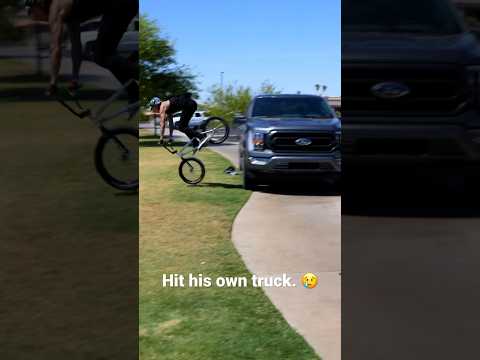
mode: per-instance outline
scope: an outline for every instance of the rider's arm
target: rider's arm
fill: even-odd
[[[50,44],[51,52],[51,69],[50,88],[55,87],[57,82],[61,64],[62,56],[62,42],[64,23],[66,17],[71,9],[72,1],[64,0],[53,0],[50,8],[49,17],[49,21],[51,36]]]
[[[72,22],[69,26],[70,35],[71,43],[72,72],[73,78],[72,80],[78,84],[79,79],[79,75],[82,59],[82,46],[80,34],[80,26],[79,22]]]
[[[167,116],[165,112],[160,111],[160,139],[163,140],[165,131],[166,124],[166,120]]]
[[[164,135],[165,131],[166,120],[168,115],[167,116],[167,111],[169,107],[169,101],[167,101],[161,103],[159,113],[160,111],[160,119],[161,135],[160,139],[163,140]]]

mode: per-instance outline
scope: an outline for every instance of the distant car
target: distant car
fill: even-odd
[[[189,123],[189,127],[194,129],[203,128],[206,122],[206,120],[210,117],[206,116],[206,111],[196,111],[193,116]],[[178,113],[173,116],[174,123],[177,123],[180,119],[180,117],[181,113]]]
[[[323,97],[311,95],[262,95],[254,98],[249,106],[246,116],[235,120],[242,130],[239,150],[240,166],[243,171],[245,189],[255,189],[257,185],[268,184],[273,181],[292,175],[297,176],[318,176],[332,180],[336,183],[340,179],[341,165],[341,124],[334,111]]]

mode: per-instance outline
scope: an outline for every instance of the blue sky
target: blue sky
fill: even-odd
[[[197,75],[202,100],[206,99],[208,87],[220,83],[220,73],[224,71],[224,84],[243,85],[258,89],[263,81],[268,80],[285,93],[315,93],[314,85],[318,83],[328,85],[327,95],[339,97],[341,90],[341,9],[340,0],[194,0],[169,1],[149,0],[141,0],[141,12],[156,20],[162,31],[175,45],[179,64],[186,64]]]

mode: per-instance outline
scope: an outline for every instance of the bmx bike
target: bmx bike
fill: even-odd
[[[113,113],[107,113],[108,107],[122,95],[125,90],[132,82],[137,81],[132,79],[125,84],[104,102],[94,109],[88,109],[83,107],[80,102],[75,93],[64,89],[65,98],[57,94],[56,99],[59,103],[73,114],[80,119],[87,118],[100,130],[101,134],[96,146],[94,153],[94,162],[97,172],[104,181],[111,186],[117,189],[126,191],[138,189],[139,184],[138,175],[138,129],[129,127],[106,128],[104,124],[123,115],[127,115],[129,121],[137,114],[140,108],[140,102],[133,103],[114,111]],[[70,105],[69,102],[73,102],[75,105]]]
[[[192,145],[193,139],[189,141],[179,150],[177,150],[167,143],[164,143],[163,146],[167,151],[179,157],[181,161],[178,169],[180,178],[187,184],[192,185],[198,185],[204,178],[206,173],[205,166],[201,160],[195,157],[195,155],[210,143],[215,144],[220,144],[227,140],[230,129],[227,123],[224,119],[217,117],[212,117],[207,120],[203,131],[199,133],[204,136],[202,140],[198,140],[198,145],[194,146]]]

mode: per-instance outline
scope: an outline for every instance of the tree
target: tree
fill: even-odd
[[[162,98],[189,91],[196,95],[197,88],[195,82],[195,77],[186,66],[178,65],[175,58],[175,50],[172,43],[167,39],[161,36],[161,32],[155,21],[151,20],[143,14],[140,18],[140,92],[143,103],[152,97],[155,96]]]
[[[232,122],[236,114],[243,114],[247,111],[248,106],[252,99],[254,93],[250,87],[240,86],[235,86],[230,84],[224,88],[218,85],[213,86],[210,90],[210,95],[204,107],[209,114],[224,117],[227,121]],[[264,81],[259,89],[258,94],[280,94],[281,92],[273,84],[268,81]]]
[[[211,88],[209,97],[205,105],[205,109],[209,114],[222,117],[231,123],[236,113],[244,113],[246,110],[252,98],[252,92],[250,88],[241,86],[235,88],[233,85],[229,85],[224,88],[218,85],[216,85]]]
[[[327,89],[328,87],[325,85],[315,84],[315,88],[318,93],[320,93],[320,89],[322,93],[322,95],[323,95]]]
[[[263,94],[280,94],[281,92],[280,90],[276,89],[275,85],[274,85],[267,80],[263,82],[260,89],[260,93]]]

